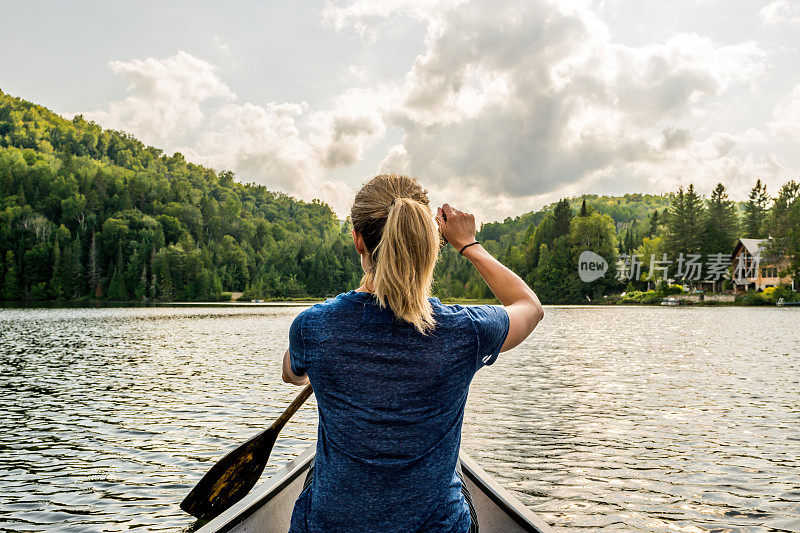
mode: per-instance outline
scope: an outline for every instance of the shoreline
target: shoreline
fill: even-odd
[[[95,300],[69,301],[48,300],[36,301],[0,301],[0,309],[77,308],[186,307],[288,307],[310,305],[325,302],[329,298],[303,298],[299,299],[286,299],[266,300],[257,302],[241,301],[206,302],[202,301],[117,301]],[[755,303],[713,300],[705,301],[682,301],[677,305],[664,306],[659,303],[645,303],[609,301],[610,297],[597,302],[573,303],[560,303],[542,304],[547,307],[576,308],[603,307],[760,307],[768,308],[775,307],[800,307],[797,303],[780,306],[773,303]],[[448,305],[500,305],[496,299],[487,299],[445,298],[440,301]]]

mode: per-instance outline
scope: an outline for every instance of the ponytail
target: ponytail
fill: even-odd
[[[421,333],[428,334],[435,326],[432,307],[429,300],[434,269],[439,249],[439,233],[430,209],[426,191],[414,180],[406,176],[390,175],[381,175],[368,182],[357,195],[351,213],[354,229],[361,234],[369,252],[364,263],[365,275],[361,282],[376,294],[380,307],[388,307],[397,318],[411,324]]]

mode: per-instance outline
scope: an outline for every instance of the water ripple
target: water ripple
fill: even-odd
[[[557,529],[744,532],[800,531],[800,373],[798,369],[800,309],[752,309],[548,308],[547,318],[527,342],[478,374],[472,387],[464,429],[464,446],[490,473]],[[191,530],[196,523],[177,508],[182,497],[225,451],[271,423],[298,391],[280,382],[280,366],[289,324],[300,307],[254,308],[0,309],[0,425],[0,531],[67,529],[78,531]],[[316,435],[314,399],[291,420],[275,447],[267,474],[297,455]]]

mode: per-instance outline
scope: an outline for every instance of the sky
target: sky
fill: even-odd
[[[434,206],[446,202],[488,221],[516,216],[564,197],[585,194],[664,193],[692,183],[704,195],[722,181],[734,199],[742,200],[759,177],[772,193],[800,171],[800,0],[691,0],[497,0],[205,1],[135,2],[87,1],[57,2],[0,0],[0,89],[71,117],[79,113],[105,127],[130,132],[142,141],[219,170],[233,170],[241,181],[260,183],[306,200],[320,198],[344,218],[360,185],[379,172],[398,172],[415,176],[428,189]]]

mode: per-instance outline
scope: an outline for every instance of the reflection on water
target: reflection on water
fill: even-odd
[[[464,430],[464,448],[547,521],[564,530],[741,531],[800,531],[800,332],[800,310],[720,308],[593,308],[549,308],[545,321],[522,347],[502,355],[494,366],[481,371],[473,383]],[[280,382],[280,363],[289,324],[301,307],[256,308],[0,309],[0,512],[0,531],[71,528],[84,531],[189,529],[194,522],[177,507],[184,495],[223,452],[271,423],[298,391]],[[315,437],[314,399],[289,422],[274,450],[267,475],[301,451]]]

